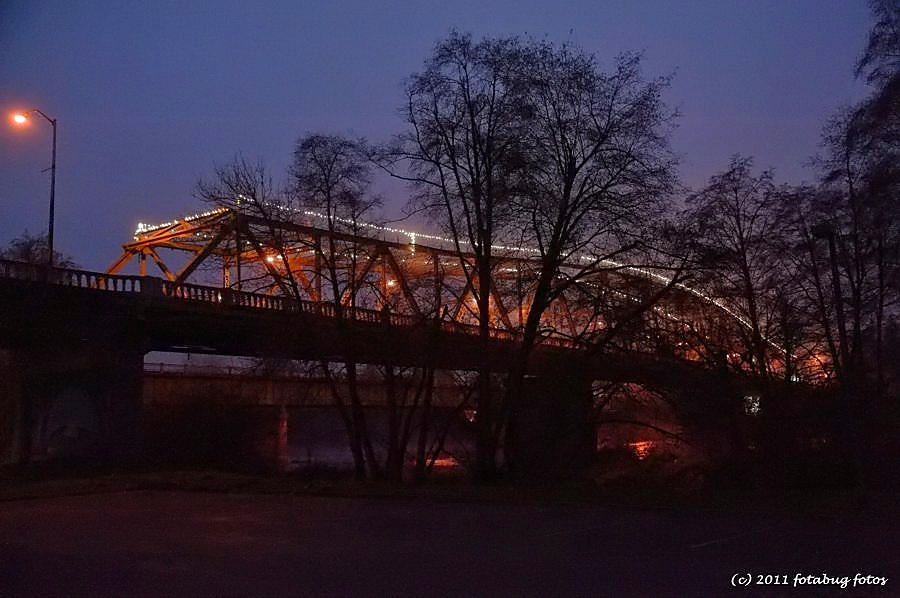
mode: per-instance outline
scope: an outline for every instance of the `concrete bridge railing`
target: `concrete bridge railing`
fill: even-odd
[[[173,299],[211,304],[295,313],[301,313],[330,318],[338,317],[338,311],[334,303],[296,299],[279,295],[271,295],[167,280],[150,276],[116,275],[69,268],[52,267],[9,260],[0,260],[0,278],[12,279],[36,283]],[[341,310],[341,317],[355,321],[399,327],[411,327],[421,323],[425,320],[409,315],[358,307],[344,306]],[[440,321],[440,327],[443,332],[476,336],[480,333],[478,326],[451,321]],[[490,333],[492,338],[502,340],[517,340],[517,332],[492,327]],[[565,339],[545,339],[546,344],[574,349],[573,344]]]
[[[109,275],[102,273],[69,268],[49,267],[48,266],[8,260],[0,260],[0,278],[4,278],[63,286],[106,290],[119,292],[138,293],[142,292],[143,280],[148,277],[120,275]]]

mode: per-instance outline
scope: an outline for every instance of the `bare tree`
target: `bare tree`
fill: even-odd
[[[367,467],[371,477],[382,477],[382,470],[376,455],[359,392],[358,358],[355,352],[355,323],[352,314],[365,281],[360,278],[360,262],[368,257],[363,246],[355,240],[362,235],[363,217],[371,217],[373,211],[381,205],[380,199],[369,194],[370,174],[363,141],[333,136],[311,134],[300,138],[297,143],[291,168],[290,196],[296,209],[311,208],[323,215],[328,234],[323,244],[321,237],[314,240],[312,250],[319,266],[313,276],[325,278],[344,352],[343,374],[346,378],[349,401],[345,401],[335,383],[332,368],[323,361],[323,371],[331,382],[334,401],[348,431],[357,474],[362,477]]]
[[[330,284],[329,298],[334,307],[337,326],[341,335],[352,334],[351,314],[344,311],[352,308],[357,292],[355,277],[348,275],[341,264],[346,257],[355,263],[356,252],[335,240],[335,234],[356,222],[358,217],[377,202],[365,203],[362,193],[367,184],[360,168],[359,153],[354,144],[340,139],[313,135],[299,141],[292,172],[293,182],[289,190],[280,189],[262,164],[252,164],[240,157],[217,169],[214,179],[198,183],[198,195],[202,200],[233,210],[236,220],[235,254],[240,258],[248,244],[256,256],[251,269],[254,277],[244,283],[255,281],[257,289],[269,288],[295,300],[305,300],[311,289],[303,283],[307,276],[294,260],[299,251],[313,251],[318,265],[317,274]],[[344,406],[337,384],[333,384],[335,403],[346,424],[357,474],[364,477],[366,461],[378,468],[374,456],[367,460],[364,454],[365,447],[373,455],[357,391],[355,355],[348,354],[346,367],[352,407]],[[318,239],[310,239],[298,233],[297,225],[303,219],[299,205],[315,208],[323,213],[329,231],[327,248]],[[334,373],[330,364],[322,363],[322,369],[329,376]]]
[[[534,41],[522,48],[514,87],[522,91],[522,166],[515,171],[518,185],[513,204],[513,217],[524,243],[536,249],[526,320],[522,324],[523,340],[510,374],[507,397],[507,446],[515,446],[515,420],[530,352],[540,340],[543,316],[554,301],[564,301],[569,288],[589,279],[628,266],[646,266],[647,250],[659,236],[666,208],[665,198],[675,183],[675,161],[668,144],[668,134],[674,114],[667,111],[660,97],[668,84],[667,78],[646,81],[640,73],[640,56],[631,54],[619,57],[612,72],[602,72],[595,57],[572,47]]]
[[[0,259],[12,260],[34,264],[47,264],[48,247],[46,235],[32,235],[25,231],[19,236],[10,241],[6,248],[0,250]],[[53,259],[53,265],[62,268],[78,268],[73,258],[54,250]]]
[[[283,225],[291,220],[292,215],[286,194],[273,180],[271,173],[261,162],[252,163],[240,155],[224,166],[218,166],[212,179],[199,181],[195,193],[202,201],[231,210],[236,218],[235,227],[234,252],[237,258],[238,286],[245,282],[256,285],[255,291],[275,285],[283,295],[297,299],[301,297],[302,289],[289,262],[289,249],[296,240]],[[241,257],[247,248],[257,259],[251,280],[242,280]],[[281,267],[277,269],[274,262],[276,256]]]
[[[868,83],[884,84],[892,79],[896,79],[900,70],[900,4],[895,0],[869,0],[870,8],[876,20],[870,32],[865,50],[857,63],[856,70],[856,76],[865,76]]]
[[[527,315],[519,324],[524,339],[508,378],[503,404],[492,397],[489,372],[484,370],[478,394],[479,472],[491,476],[497,439],[513,420],[530,353],[541,337],[543,312],[572,285],[604,269],[622,267],[614,262],[647,240],[648,222],[660,212],[662,197],[674,182],[673,164],[666,137],[670,117],[659,99],[667,80],[643,81],[637,56],[622,56],[612,74],[601,72],[592,56],[568,47],[511,38],[474,41],[470,36],[453,33],[437,46],[424,71],[410,78],[406,113],[410,129],[389,153],[391,173],[413,182],[419,193],[415,204],[444,226],[461,252],[475,255],[471,262],[463,259],[461,265],[475,296],[482,339],[490,338],[491,298],[498,296],[494,272],[503,257],[535,257],[533,271],[523,273],[537,281],[527,291]],[[396,161],[406,162],[410,173],[397,175]]]
[[[475,41],[468,35],[454,32],[437,45],[421,72],[415,74],[408,80],[405,113],[409,128],[381,158],[381,163],[394,175],[412,182],[418,192],[412,207],[426,212],[442,225],[453,240],[460,255],[471,254],[475,259],[460,258],[460,265],[476,302],[480,337],[485,344],[490,338],[490,298],[496,264],[495,245],[507,238],[513,189],[510,171],[518,160],[521,120],[519,91],[512,86],[518,79],[513,76],[523,55],[519,41],[514,38]],[[495,429],[498,414],[492,395],[492,372],[485,364],[481,369],[476,401],[478,430],[476,474],[483,479],[495,476],[497,440]],[[408,166],[408,171],[399,171],[401,165]]]

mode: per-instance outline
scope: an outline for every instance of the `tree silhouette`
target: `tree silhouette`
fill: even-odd
[[[0,259],[10,260],[42,265],[47,263],[48,245],[46,235],[32,235],[25,231],[20,236],[13,239],[4,249],[0,250]],[[77,268],[78,266],[72,257],[54,250],[53,257],[53,266],[65,268]]]

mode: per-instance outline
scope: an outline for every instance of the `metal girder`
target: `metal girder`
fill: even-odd
[[[186,264],[178,274],[176,278],[176,282],[184,282],[187,277],[204,261],[226,236],[232,232],[232,227],[228,226],[221,228],[219,232],[197,253],[191,261]]]
[[[142,251],[149,254],[166,278],[170,281],[175,281],[176,277],[168,268],[160,257],[153,248],[146,248]]]
[[[421,317],[422,312],[406,280],[406,277],[401,270],[389,247],[385,246],[382,253],[383,257],[387,259],[387,263],[395,275],[408,304],[416,316]]]
[[[463,309],[467,309],[465,302],[472,289],[471,283],[467,281],[461,293],[457,299],[453,314],[451,316],[453,321],[458,321]]]
[[[130,249],[138,249],[146,245],[156,245],[191,234],[207,230],[219,222],[226,220],[233,220],[233,213],[228,209],[221,212],[197,219],[177,221],[168,226],[138,234],[134,241],[124,246]]]
[[[122,255],[107,269],[106,273],[113,275],[118,273],[138,252],[131,250],[126,247],[123,251]]]
[[[248,227],[245,227],[243,232],[247,237],[264,266],[282,290],[285,295],[292,296],[291,290],[284,282],[284,278],[272,265],[268,260],[264,250],[256,237]]]
[[[577,336],[577,327],[567,299],[564,294],[560,294],[558,298],[563,308],[565,317],[569,328],[569,331],[572,337]]]
[[[499,313],[501,320],[508,330],[512,331],[516,329],[511,322],[507,311],[500,295],[495,285],[491,284],[491,295],[493,298],[495,306]]]
[[[355,275],[351,273],[353,277],[353,285],[351,291],[353,293],[358,293],[360,286],[376,261],[378,257],[378,250],[369,254],[362,271]],[[350,303],[347,303],[355,298],[353,297],[347,297],[346,301],[342,298],[342,303],[346,305]]]

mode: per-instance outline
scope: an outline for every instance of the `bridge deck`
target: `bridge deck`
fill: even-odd
[[[518,340],[515,332],[492,328],[490,340],[482,341],[474,325],[357,308],[343,308],[340,318],[333,303],[294,300],[285,297],[244,292],[140,276],[110,275],[96,272],[36,266],[0,260],[0,342],[10,348],[55,347],[101,344],[129,352],[168,351],[338,361],[351,358],[361,363],[386,363],[405,366],[427,366],[464,370],[486,365],[499,372],[506,370]],[[593,377],[600,379],[672,384],[673,378],[689,385],[710,374],[697,365],[640,354],[597,356],[582,363]],[[583,351],[564,339],[546,338],[534,353],[531,366],[536,371],[556,369],[586,357]]]

